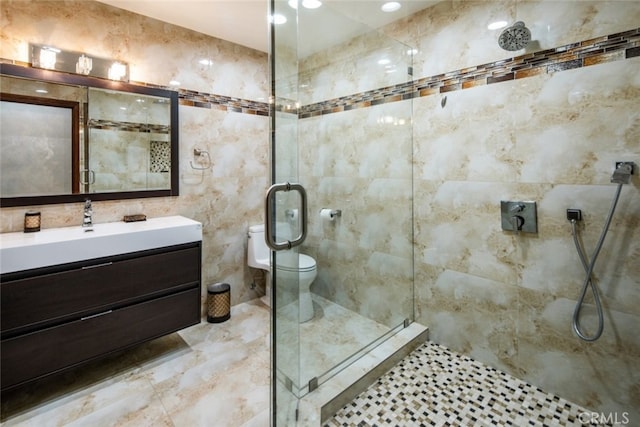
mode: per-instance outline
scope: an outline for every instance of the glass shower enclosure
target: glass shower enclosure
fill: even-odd
[[[272,78],[271,179],[274,184],[265,202],[268,229],[277,249],[272,254],[272,353],[273,425],[290,425],[294,422],[298,399],[312,391],[414,319],[413,291],[412,101],[392,94],[411,82],[411,49],[358,21],[358,10],[344,6],[355,2],[326,2],[316,9],[285,0],[272,0],[270,12],[272,17],[270,62]],[[356,2],[359,7],[378,7],[375,2]]]

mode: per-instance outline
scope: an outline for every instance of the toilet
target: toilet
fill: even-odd
[[[314,317],[314,311],[310,291],[310,287],[317,275],[317,267],[315,259],[305,254],[298,254],[298,260],[287,260],[287,253],[282,253],[282,256],[279,255],[279,264],[276,271],[278,279],[286,282],[288,280],[295,280],[297,275],[299,283],[299,319],[300,323],[306,322],[310,320]],[[249,227],[247,251],[248,265],[250,267],[264,270],[271,273],[271,250],[266,246],[265,237],[264,225],[254,225]],[[268,273],[266,283],[266,294],[263,300],[266,304],[270,306],[270,295],[271,275]]]

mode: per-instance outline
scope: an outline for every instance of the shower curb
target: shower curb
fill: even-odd
[[[300,399],[300,416],[297,424],[307,426],[321,426],[323,422],[331,418],[338,410],[351,401],[406,356],[428,340],[429,328],[414,322],[384,342],[315,390]]]

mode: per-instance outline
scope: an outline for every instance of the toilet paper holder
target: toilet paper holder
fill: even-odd
[[[337,217],[341,217],[342,211],[340,210],[324,208],[320,210],[320,212],[321,216],[324,212],[326,215],[327,211],[328,211],[330,218],[333,219]]]

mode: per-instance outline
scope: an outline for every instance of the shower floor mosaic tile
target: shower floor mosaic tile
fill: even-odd
[[[468,357],[453,352],[442,346],[429,342],[414,351],[326,422],[324,427],[347,426],[464,426],[582,426],[579,415],[587,410],[500,371],[486,366]]]

